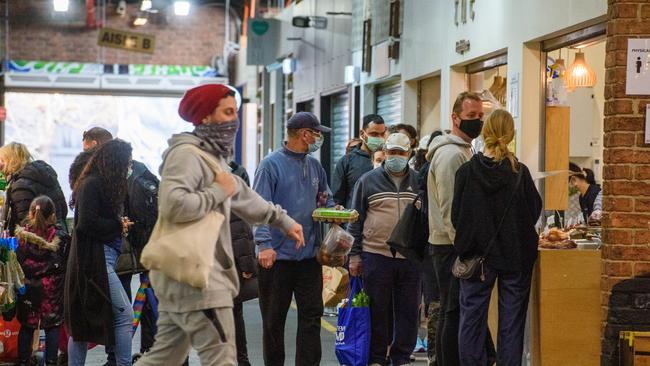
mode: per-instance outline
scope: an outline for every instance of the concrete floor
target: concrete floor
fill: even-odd
[[[263,365],[262,346],[262,320],[257,300],[253,300],[245,303],[244,308],[244,313],[246,324],[249,358],[253,366]],[[321,333],[322,353],[321,366],[339,366],[334,351],[335,337],[334,335],[337,319],[336,317],[324,316],[322,322]],[[295,343],[297,327],[297,313],[295,307],[292,305],[287,318],[287,324],[285,330],[286,360],[284,365],[294,365],[295,361]],[[86,366],[102,366],[106,361],[106,355],[103,347],[99,346],[88,352]],[[140,345],[140,327],[134,338],[133,347],[134,352],[139,351]],[[190,366],[200,365],[198,357],[195,351],[191,351],[190,356]],[[135,293],[139,284],[136,275],[132,283],[133,293]],[[418,357],[418,361],[413,365],[425,365],[427,364],[424,358]]]

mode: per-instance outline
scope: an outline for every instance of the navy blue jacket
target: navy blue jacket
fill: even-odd
[[[352,198],[354,186],[361,176],[373,169],[373,164],[370,155],[359,147],[355,147],[349,154],[345,155],[337,162],[334,173],[332,177],[332,191],[334,195],[334,202],[338,205],[344,206],[346,208],[350,208],[352,203]]]

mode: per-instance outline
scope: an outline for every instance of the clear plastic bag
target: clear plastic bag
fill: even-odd
[[[332,225],[329,230],[322,244],[322,248],[328,255],[333,256],[347,256],[351,250],[354,241],[354,237],[348,233],[338,225]]]

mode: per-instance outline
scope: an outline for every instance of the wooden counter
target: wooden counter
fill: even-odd
[[[533,366],[592,366],[600,364],[601,317],[600,294],[601,264],[601,250],[540,250],[535,270],[531,294],[532,344]]]
[[[600,364],[601,338],[600,334],[601,320],[600,291],[601,265],[601,250],[541,250],[534,271],[529,305],[530,327],[527,337],[530,340],[533,366],[595,366]],[[498,293],[496,285],[491,296],[488,323],[496,345],[498,317]]]

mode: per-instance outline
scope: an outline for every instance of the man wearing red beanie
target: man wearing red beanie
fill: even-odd
[[[198,220],[214,210],[223,214],[228,223],[231,212],[252,225],[269,224],[278,228],[295,240],[298,246],[304,246],[302,227],[289,217],[283,209],[266,201],[248,187],[242,179],[231,174],[227,163],[232,153],[236,134],[239,127],[237,93],[231,87],[221,84],[200,86],[187,91],[179,106],[179,116],[197,126],[193,132],[174,135],[169,141],[169,148],[163,153],[163,163],[160,169],[161,179],[159,194],[159,219],[156,225],[165,226],[165,232],[174,232],[179,225]],[[152,270],[149,275],[159,300],[158,331],[154,347],[137,362],[137,366],[181,365],[192,347],[197,350],[202,365],[236,366],[235,328],[233,317],[233,299],[238,293],[239,282],[233,256],[230,227],[224,224],[220,229],[218,240],[215,244],[215,262],[206,288],[199,288],[171,279],[160,271]],[[198,154],[197,149],[207,152],[222,169],[215,173],[205,159]],[[189,239],[178,242],[189,250],[196,250]]]

